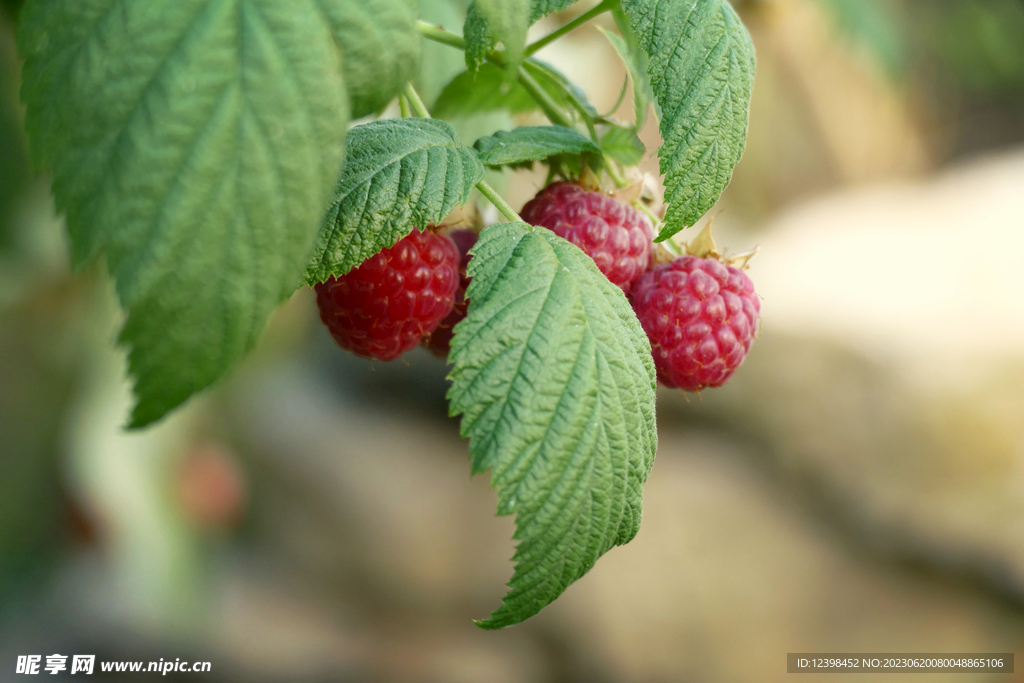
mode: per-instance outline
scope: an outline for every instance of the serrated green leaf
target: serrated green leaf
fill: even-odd
[[[466,202],[475,184],[482,178],[484,170],[474,151],[461,146],[453,129],[448,123],[434,119],[409,118],[379,120],[351,128],[346,140],[347,158],[332,204],[316,242],[306,275],[306,283],[311,285],[344,273],[411,232],[414,226],[422,228],[443,218],[456,207]]]
[[[643,143],[632,129],[613,127],[602,137],[600,146],[602,151],[612,158],[627,166],[637,165],[642,159],[646,149]]]
[[[335,38],[342,48],[345,79],[353,117],[358,118],[380,111],[417,72],[421,53],[420,37],[415,27],[418,7],[417,0],[333,0],[317,3],[328,19],[335,32]]]
[[[662,110],[660,128],[664,142],[659,152],[661,171],[665,176],[667,210],[663,229],[656,240],[661,241],[694,223],[714,205],[731,178],[732,170],[742,155],[746,136],[749,103],[755,67],[754,49],[749,34],[727,0],[622,0],[621,5],[628,14],[639,45],[650,58],[648,69],[654,94]]]
[[[273,306],[294,291],[343,157],[343,132],[349,115],[336,32],[322,9],[335,0],[297,3],[188,0],[29,0],[22,9],[18,43],[25,60],[22,96],[27,106],[26,124],[36,162],[51,166],[57,207],[66,212],[73,262],[78,265],[104,253],[121,301],[129,312],[120,340],[130,346],[129,365],[138,399],[130,424],[139,427],[157,419],[218,378],[253,346]]]
[[[627,69],[632,86],[635,120],[635,129],[640,130],[644,125],[650,104],[653,100],[653,94],[647,72],[648,60],[646,55],[638,46],[627,19],[619,8],[613,10],[613,15],[622,35],[618,35],[602,28],[597,27],[608,40],[619,55]]]
[[[652,465],[656,446],[654,394],[655,376],[649,343],[622,292],[601,275],[593,261],[573,245],[549,231],[517,222],[492,225],[483,231],[470,260],[469,315],[458,326],[452,343],[449,399],[451,415],[462,414],[461,433],[469,438],[473,474],[491,469],[491,483],[498,493],[498,515],[516,514],[515,570],[502,606],[479,626],[498,629],[529,618],[561,594],[568,585],[585,574],[605,551],[633,539],[640,525],[642,488]]]
[[[454,77],[444,88],[436,100],[431,114],[437,118],[447,119],[457,116],[467,116],[494,111],[504,110],[514,114],[537,109],[538,105],[524,88],[517,82],[509,79],[501,68],[493,64],[485,63],[475,72],[466,70]]]
[[[549,126],[522,126],[509,131],[498,131],[493,135],[480,138],[474,144],[481,162],[488,166],[496,167],[546,159],[552,156],[564,154],[600,153],[600,149],[588,138],[575,130],[555,125]]]
[[[492,29],[489,23],[490,17],[487,10],[482,6],[478,6],[479,0],[474,0],[468,10],[463,32],[466,43],[465,57],[467,66],[470,71],[475,71],[484,62],[486,55],[494,49],[503,33]],[[526,28],[549,14],[563,10],[573,4],[576,0],[529,0],[529,12],[523,27],[523,38],[524,42]],[[485,3],[501,6],[503,0],[485,0]],[[514,59],[512,63],[517,63],[519,59]],[[516,0],[517,5],[522,0]],[[516,12],[522,11],[517,7]],[[508,50],[508,43],[504,45]]]

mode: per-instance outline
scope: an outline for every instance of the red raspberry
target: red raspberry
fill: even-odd
[[[662,384],[691,391],[722,385],[741,363],[749,349],[756,331],[760,305],[749,277],[737,268],[726,265],[715,259],[686,255],[656,267],[641,278],[634,287],[632,299],[634,309],[651,342],[658,377]]]
[[[459,252],[455,244],[448,236],[414,230],[410,234],[367,260],[344,275],[316,285],[317,301],[322,320],[340,346],[360,356],[382,360],[392,360],[414,347],[427,335],[434,331],[440,322],[452,309],[458,283]]]
[[[453,334],[453,327],[467,315],[468,301],[464,298],[470,279],[467,275],[467,269],[471,256],[468,252],[476,243],[478,236],[476,232],[466,229],[456,229],[448,233],[457,246],[460,255],[459,272],[459,285],[455,295],[455,301],[453,309],[441,322],[433,333],[423,341],[423,345],[435,355],[441,358],[447,358],[450,351],[450,344]]]
[[[629,295],[632,284],[650,267],[653,229],[648,219],[634,208],[600,192],[589,191],[578,185],[566,182],[556,182],[546,187],[524,206],[520,215],[528,223],[548,228],[579,247],[592,258],[606,277]]]

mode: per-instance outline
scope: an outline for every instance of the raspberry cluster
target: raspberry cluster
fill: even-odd
[[[452,239],[445,235],[414,229],[410,234],[342,276],[333,277],[315,286],[321,319],[340,346],[360,356],[382,360],[392,360],[414,347],[434,331],[445,317],[452,311],[459,282],[459,251]]]
[[[523,220],[543,226],[577,245],[594,260],[601,272],[626,293],[650,342],[660,383],[694,392],[723,384],[740,365],[751,346],[757,328],[760,304],[748,275],[720,258],[707,231],[690,244],[687,254],[652,267],[653,228],[643,213],[614,198],[569,182],[555,182],[544,189],[522,208]],[[315,285],[321,318],[339,345],[361,356],[390,361],[420,343],[440,358],[448,356],[454,326],[467,315],[467,267],[477,234],[469,230],[454,230],[447,234],[416,230],[343,276]]]

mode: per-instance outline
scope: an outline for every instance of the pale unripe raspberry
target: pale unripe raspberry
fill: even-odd
[[[759,317],[760,304],[751,281],[745,273],[712,257],[703,258],[686,254],[656,267],[635,283],[632,295],[633,308],[650,340],[659,380],[663,385],[694,391],[722,385],[742,362],[753,341]]]
[[[631,206],[599,192],[590,191],[576,184],[565,182],[556,182],[546,187],[524,206],[520,214],[523,220],[531,224],[546,227],[579,247],[593,259],[603,274],[628,295],[633,284],[649,267],[651,260],[653,229],[648,218]]]
[[[360,356],[382,360],[392,360],[419,344],[452,310],[456,290],[459,284],[459,252],[454,242],[447,236],[414,229],[409,235],[370,258],[344,275],[316,285],[317,301],[322,320],[340,346]]]

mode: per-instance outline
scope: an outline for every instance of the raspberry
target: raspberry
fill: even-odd
[[[685,255],[655,267],[636,283],[632,297],[633,307],[650,340],[658,377],[662,384],[691,391],[722,385],[742,362],[751,345],[756,329],[760,306],[750,278],[738,269],[712,258]]]
[[[650,266],[653,229],[647,218],[632,207],[602,193],[589,191],[578,185],[566,182],[555,182],[545,188],[522,208],[521,217],[528,223],[545,227],[578,246],[593,259],[602,273],[628,295],[632,285]]]
[[[360,356],[382,360],[392,360],[414,347],[427,335],[434,331],[440,322],[452,309],[458,283],[459,254],[455,243],[447,236],[413,229],[410,234],[367,260],[344,275],[316,285],[317,301],[322,320],[340,346]]]
[[[476,232],[466,229],[457,229],[448,233],[457,246],[460,255],[459,272],[459,285],[455,295],[455,301],[453,309],[430,336],[423,341],[424,346],[430,350],[433,354],[441,358],[446,358],[449,352],[454,326],[466,317],[468,305],[465,295],[470,279],[467,275],[467,269],[471,256],[468,252],[476,243],[478,236]]]

